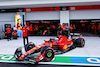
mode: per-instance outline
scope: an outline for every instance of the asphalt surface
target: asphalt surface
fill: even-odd
[[[78,48],[78,47],[70,51],[60,55],[58,56],[69,56],[74,57],[72,56],[77,57],[100,57],[100,37],[91,37],[87,36],[89,37],[82,37],[85,39],[85,43],[86,43],[84,48]],[[0,45],[3,45],[1,46],[0,47],[0,54],[14,54],[14,53],[16,49],[16,48],[21,47],[23,47],[23,38],[18,38],[17,40],[13,40],[13,39],[9,41],[8,41],[5,39],[0,40]],[[11,67],[85,67],[83,66],[71,66],[67,65],[69,66],[65,65],[66,66],[60,65],[42,65],[38,64],[40,65],[27,64],[23,64],[13,63],[15,64],[11,63],[0,63],[0,67],[8,67],[6,66]],[[44,39],[47,40],[49,40],[51,38],[56,38],[53,36],[48,37],[50,36],[43,37],[41,36],[33,36],[31,37],[30,35],[29,40],[29,42],[33,42],[34,44],[39,45],[42,43],[44,43]],[[77,38],[76,36],[75,38]]]
[[[69,66],[69,65],[67,66],[67,65],[40,65],[40,64],[39,65],[34,65],[34,64],[22,64],[22,63],[19,64],[19,63],[0,63],[0,67],[87,67],[87,66],[75,66],[73,65],[73,66]],[[89,66],[88,67],[89,67]],[[91,67],[91,66],[90,66]],[[95,67],[96,67],[96,66]]]
[[[99,52],[100,48],[100,37],[92,37],[88,36],[88,37],[83,36],[83,37],[85,40],[85,44],[84,48],[82,48],[78,47],[70,51],[60,55],[58,56],[69,56],[84,57],[100,57],[100,50]],[[0,40],[0,45],[3,45],[1,46],[0,47],[0,54],[14,54],[15,50],[19,47],[23,47],[24,46],[23,43],[23,38],[18,38],[17,40],[13,40],[13,39],[9,41],[6,40],[8,39],[4,39]],[[45,40],[49,40],[51,38],[55,38],[55,36],[29,36],[28,39],[29,37],[29,42],[32,42],[37,46],[45,42],[43,41]],[[77,39],[79,37],[72,37]]]

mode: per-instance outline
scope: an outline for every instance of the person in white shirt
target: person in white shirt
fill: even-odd
[[[18,29],[15,27],[15,24],[13,28],[14,31]]]

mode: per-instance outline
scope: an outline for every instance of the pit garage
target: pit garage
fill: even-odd
[[[69,12],[70,14],[69,18],[70,16],[70,25],[73,24],[71,25],[75,24],[75,29],[76,27],[75,31],[76,33],[80,33],[86,36],[98,36],[98,26],[100,22],[99,18],[99,14],[100,10],[79,10],[75,11],[71,11]]]

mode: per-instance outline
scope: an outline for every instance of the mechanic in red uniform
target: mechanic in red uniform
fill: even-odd
[[[91,27],[91,32],[94,33],[95,29],[95,25],[93,23]]]
[[[11,29],[9,24],[7,27],[7,37],[8,39],[7,38],[8,41],[11,40]]]
[[[73,28],[72,23],[70,26],[70,32],[72,32]]]
[[[61,24],[59,22],[58,25],[59,29],[61,26]]]
[[[44,30],[43,35],[45,35],[47,31],[48,30]]]
[[[13,39],[17,39],[17,35],[18,35],[16,31],[16,30],[12,32]]]
[[[31,23],[31,25],[29,27],[30,35],[32,35],[33,28]]]
[[[52,35],[56,35],[57,28],[56,27],[53,23],[53,21],[50,26],[50,33],[51,31]]]
[[[38,27],[39,26],[35,25],[34,32],[36,35],[38,32]]]
[[[65,28],[65,35],[68,39],[69,35],[69,29],[70,29],[68,25],[68,23],[66,23],[65,26],[66,30]]]
[[[58,23],[57,34],[58,35],[60,35],[62,33],[61,29],[61,25],[62,24]]]
[[[74,23],[73,26],[73,30],[72,28],[73,34],[74,37],[75,30],[76,28]]]
[[[56,35],[56,30],[57,32],[56,28],[57,29],[55,25],[54,24],[50,26],[53,28],[53,35]]]
[[[98,32],[100,38],[100,23],[98,23]]]
[[[66,28],[64,24],[63,23],[61,28],[62,30],[62,35],[65,35],[66,31],[65,33]]]
[[[29,29],[26,25],[21,29],[23,33],[23,42],[25,46],[25,37],[27,40],[27,44],[28,42],[28,31]]]

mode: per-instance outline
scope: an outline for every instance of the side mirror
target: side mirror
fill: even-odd
[[[45,43],[50,42],[45,40],[44,39]]]

